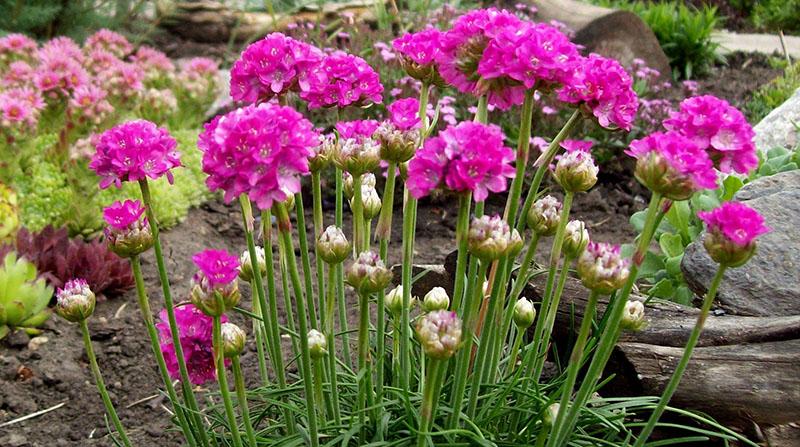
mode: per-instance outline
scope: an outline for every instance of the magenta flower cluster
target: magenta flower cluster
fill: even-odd
[[[403,98],[395,101],[386,108],[389,113],[389,121],[398,129],[402,131],[406,131],[420,127],[421,121],[419,117],[419,101],[415,98]]]
[[[679,132],[691,140],[700,148],[708,152],[716,167],[724,172],[735,172],[743,174],[747,174],[759,164],[753,139],[755,135],[753,130],[742,113],[726,101],[710,95],[689,98],[681,102],[679,110],[674,112],[663,123],[667,129]]]
[[[324,107],[337,107],[342,108],[352,105],[358,106],[373,103],[381,103],[383,88],[378,73],[362,58],[339,51],[336,51],[328,55],[308,71],[308,88],[301,90],[300,97],[308,103],[309,108],[314,109]]]
[[[624,152],[635,158],[639,159],[655,152],[671,167],[671,175],[680,178],[688,178],[694,186],[694,190],[713,189],[717,188],[717,175],[713,168],[713,164],[705,151],[700,148],[689,139],[675,132],[656,132],[643,138],[631,142],[629,149]]]
[[[504,136],[499,127],[472,122],[463,122],[455,126],[451,126],[440,132],[438,136],[427,140],[424,146],[409,163],[407,187],[415,198],[427,197],[434,189],[443,188],[459,193],[472,192],[474,200],[478,202],[485,200],[489,192],[501,192],[506,190],[508,178],[514,177],[515,171],[510,162],[514,159],[514,152],[504,145]]]
[[[360,137],[371,138],[375,131],[379,127],[380,123],[375,120],[355,120],[351,121],[341,121],[336,123],[335,127],[341,139],[362,138]]]
[[[719,207],[710,211],[702,211],[698,212],[698,217],[705,222],[710,232],[717,232],[723,235],[727,240],[736,245],[741,247],[745,247],[749,245],[759,236],[769,232],[770,230],[764,223],[764,219],[757,211],[742,203],[738,202],[725,202]]]
[[[269,103],[244,107],[217,117],[207,124],[199,137],[198,146],[203,153],[202,168],[208,176],[206,183],[211,191],[223,190],[225,201],[229,202],[243,194],[247,194],[261,209],[269,209],[275,202],[283,202],[287,197],[300,191],[300,176],[309,173],[308,159],[314,155],[314,147],[318,146],[319,138],[311,123],[294,109]]]
[[[238,257],[230,254],[224,250],[216,250],[208,249],[193,255],[192,260],[199,270],[198,275],[205,279],[212,288],[218,286],[224,286],[230,284],[238,277],[239,267],[240,266]]]
[[[174,309],[180,343],[186,363],[189,379],[193,385],[202,385],[209,382],[215,381],[217,376],[213,353],[212,337],[213,323],[212,317],[206,315],[192,304],[179,306]],[[166,308],[159,313],[160,321],[156,324],[161,342],[160,346],[170,376],[177,381],[181,378],[171,331],[168,321]],[[226,322],[227,318],[224,314],[220,317],[222,322]]]
[[[127,230],[138,224],[144,213],[145,209],[141,202],[137,200],[125,200],[125,202],[117,201],[103,210],[103,216],[105,221],[111,228],[122,231]],[[145,227],[147,224],[146,216],[143,220]]]
[[[135,120],[123,123],[104,132],[96,142],[96,152],[88,166],[101,178],[100,186],[103,190],[112,184],[118,188],[122,187],[122,182],[134,182],[148,178],[155,180],[165,175],[171,183],[172,177],[171,169],[181,166],[180,155],[176,149],[177,143],[165,128],[160,128],[151,122],[143,120]]]
[[[407,33],[396,39],[392,42],[392,46],[401,56],[422,67],[435,65],[440,52],[440,41],[442,37],[442,32],[434,28],[428,28],[422,31],[414,33]]]

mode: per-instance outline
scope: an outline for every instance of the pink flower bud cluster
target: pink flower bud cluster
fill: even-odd
[[[121,58],[129,54],[132,50],[132,45],[125,37],[120,34],[107,29],[101,29],[96,32],[87,38],[84,45],[86,50],[91,51],[95,49],[102,49],[115,55],[116,57]]]
[[[689,98],[681,102],[679,111],[673,112],[667,120],[663,122],[665,128],[679,132],[691,140],[702,150],[706,150],[717,168],[724,172],[734,172],[746,174],[759,165],[754,142],[754,131],[742,113],[726,101],[710,95]]]
[[[103,133],[99,138],[96,144],[96,152],[88,166],[101,177],[100,186],[103,190],[113,184],[120,189],[122,182],[130,181],[134,182],[148,178],[157,179],[165,174],[171,183],[172,180],[171,169],[181,166],[179,153],[176,149],[177,144],[175,140],[166,129],[158,127],[153,123],[145,120],[134,120],[116,126]]]
[[[0,67],[10,64],[15,61],[27,61],[32,60],[37,49],[37,45],[34,40],[22,34],[16,33],[12,33],[0,38]]]
[[[582,57],[574,67],[569,79],[564,81],[564,85],[558,92],[558,96],[561,101],[580,105],[586,107],[597,120],[602,127],[630,130],[639,106],[637,96],[632,88],[632,78],[616,60],[606,58],[596,54],[591,54],[587,57]]]
[[[416,198],[424,197],[437,188],[444,188],[459,193],[472,192],[475,201],[480,202],[486,199],[489,191],[496,192],[506,191],[507,179],[514,176],[515,170],[510,163],[514,158],[514,152],[504,145],[504,136],[499,127],[472,122],[463,122],[455,126],[449,126],[436,137],[428,139],[423,147],[409,163],[407,186],[412,195]]]
[[[698,217],[705,222],[710,232],[716,232],[720,233],[730,242],[741,247],[744,247],[754,242],[757,237],[771,231],[764,223],[764,219],[757,211],[742,203],[738,202],[725,202],[719,207],[710,211],[702,211],[698,212]]]
[[[280,202],[300,191],[300,176],[309,174],[309,158],[315,155],[313,148],[319,145],[319,138],[311,123],[292,108],[265,103],[245,107],[217,117],[205,126],[205,130],[199,137],[198,146],[203,153],[203,171],[209,176],[205,183],[213,191],[221,189],[225,191],[224,198],[227,203],[246,193],[261,209],[269,209],[275,201]]]
[[[188,371],[189,379],[193,385],[202,385],[216,380],[216,369],[213,356],[212,335],[212,317],[206,315],[191,303],[174,308],[180,343]],[[166,308],[159,313],[160,320],[156,325],[161,343],[160,347],[163,354],[169,374],[174,380],[180,380],[180,373],[166,310]],[[220,319],[223,323],[227,321],[227,317],[223,314]]]

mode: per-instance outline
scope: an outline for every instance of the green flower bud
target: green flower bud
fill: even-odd
[[[397,316],[402,312],[403,308],[403,289],[402,285],[398,285],[390,291],[384,296],[384,304],[391,314]]]
[[[333,154],[332,160],[335,165],[344,171],[348,172],[352,175],[361,175],[375,170],[379,167],[380,161],[380,144],[373,139],[361,137],[362,138],[351,138],[339,141],[339,144]]]
[[[193,279],[193,285],[190,294],[190,301],[199,309],[208,316],[217,317],[232,309],[239,303],[241,296],[238,288],[238,284],[235,280],[228,284],[224,285],[212,286],[204,276],[200,275],[196,275]]]
[[[378,216],[381,210],[381,206],[382,204],[381,199],[374,186],[362,186],[362,200],[364,215],[364,219],[370,220]]]
[[[570,192],[583,192],[588,190],[596,184],[599,170],[589,152],[580,150],[574,150],[564,153],[558,161],[555,168],[554,173],[555,178],[565,191]]]
[[[415,129],[407,131],[398,130],[392,123],[384,122],[376,130],[374,136],[381,144],[380,155],[382,159],[390,162],[403,163],[409,161],[415,154],[420,138],[420,131]]]
[[[335,265],[344,261],[350,255],[351,246],[341,229],[332,225],[327,227],[317,240],[316,249],[316,255],[320,257],[325,263]]]
[[[536,234],[540,236],[553,236],[557,230],[558,225],[560,221],[560,215],[562,208],[562,204],[554,197],[548,195],[534,202],[529,210],[527,217],[527,223],[529,228]]]
[[[327,342],[326,337],[322,333],[315,329],[311,329],[307,335],[308,339],[308,343],[310,354],[312,359],[318,359],[322,358],[327,355]]]
[[[620,326],[623,330],[634,331],[638,331],[644,328],[647,323],[645,318],[644,305],[641,301],[629,300],[625,304],[622,320],[620,322]]]
[[[320,144],[314,150],[314,155],[309,158],[309,170],[312,172],[318,172],[323,169],[329,164],[331,155],[336,149],[336,136],[332,134],[320,135]]]
[[[523,241],[516,229],[512,230],[504,219],[497,215],[492,217],[485,215],[479,218],[473,219],[469,229],[468,238],[468,246],[471,253],[483,261],[492,261],[505,256],[514,256],[520,251],[523,245]]]
[[[737,244],[718,230],[710,229],[704,237],[703,242],[705,248],[713,260],[719,264],[734,268],[744,265],[754,255],[756,248],[756,241],[754,240],[744,245]]]
[[[542,416],[542,422],[544,427],[551,429],[557,418],[560,408],[560,403],[553,403],[546,408]]]
[[[679,173],[659,151],[654,150],[640,156],[637,160],[634,173],[636,178],[649,189],[660,194],[666,198],[675,201],[681,201],[689,199],[698,188],[692,176]]]
[[[56,305],[56,312],[63,318],[71,322],[79,322],[87,319],[93,314],[96,302],[96,297],[84,279],[74,279],[66,282],[62,288],[58,290],[56,296],[57,300]]]
[[[240,265],[239,270],[239,279],[249,283],[253,281],[254,276],[253,271],[253,267],[250,256],[249,250],[245,249],[241,255],[239,261]],[[255,246],[256,256],[256,264],[262,277],[266,274],[267,270],[265,252],[263,248],[259,246]]]
[[[360,294],[372,294],[384,289],[389,283],[393,276],[391,272],[376,253],[372,251],[366,251],[361,253],[355,261],[349,267],[346,274],[346,282],[350,285]]]
[[[581,255],[590,241],[588,230],[586,230],[584,222],[579,220],[572,220],[567,225],[563,245],[564,256],[570,259],[574,259]]]
[[[619,246],[606,243],[590,242],[579,258],[577,264],[578,275],[585,287],[601,294],[607,295],[622,287],[629,278],[629,261],[622,258]]]
[[[532,325],[536,317],[536,311],[531,301],[523,297],[516,302],[514,307],[513,320],[516,326],[521,330],[526,329]]]
[[[423,352],[428,356],[434,359],[444,360],[452,357],[460,345],[462,334],[462,325],[461,321],[454,312],[443,310],[438,310],[426,314],[419,319],[417,323],[416,330],[417,337],[422,346]]]
[[[351,201],[354,195],[353,184],[353,176],[347,172],[343,172],[343,192],[348,201]],[[376,176],[372,173],[368,173],[361,175],[361,184],[362,188],[366,187],[370,187],[375,188],[376,184]]]
[[[432,312],[438,310],[447,310],[450,305],[450,299],[445,289],[441,287],[434,287],[423,297],[422,307],[425,312]]]
[[[239,327],[232,323],[226,322],[221,325],[221,331],[223,352],[224,358],[231,358],[239,356],[243,352],[246,341],[246,333]]]

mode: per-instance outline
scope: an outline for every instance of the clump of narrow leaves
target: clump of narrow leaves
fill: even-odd
[[[17,252],[20,257],[24,257],[35,265],[39,273],[52,287],[59,288],[72,278],[84,278],[100,299],[118,296],[133,287],[134,282],[130,264],[110,251],[104,243],[99,240],[85,241],[78,238],[70,239],[66,228],[55,228],[48,226],[38,232],[31,232],[24,228],[20,230],[14,244],[0,247],[0,257],[12,250]]]

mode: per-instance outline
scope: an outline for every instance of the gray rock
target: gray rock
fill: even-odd
[[[761,120],[754,128],[755,134],[755,142],[756,146],[760,152],[765,152],[776,147],[794,148],[799,142],[800,134],[795,124],[800,122],[800,88],[791,97]]]
[[[727,313],[756,316],[777,316],[800,315],[800,233],[796,222],[800,214],[800,169],[760,179],[747,185],[737,193],[736,199],[746,203],[761,213],[772,231],[759,238],[756,254],[746,265],[727,270],[717,296],[720,305]],[[700,296],[706,292],[717,267],[702,247],[702,235],[687,248],[681,266],[684,275],[691,289]]]

